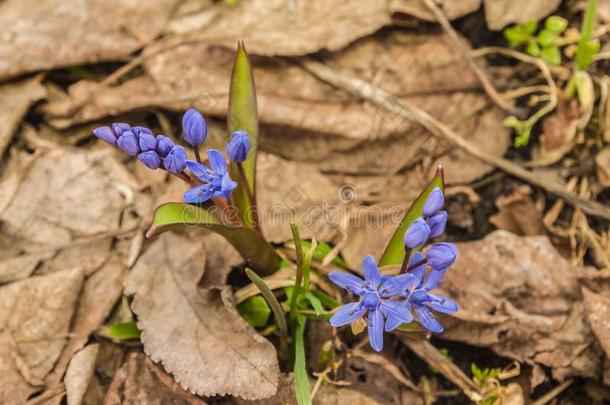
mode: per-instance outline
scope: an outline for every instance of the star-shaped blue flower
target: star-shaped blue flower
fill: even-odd
[[[187,160],[186,165],[195,176],[205,183],[190,189],[184,194],[184,200],[188,203],[196,204],[205,202],[212,198],[217,198],[230,199],[233,190],[237,187],[237,183],[230,178],[227,168],[227,163],[225,158],[220,151],[213,149],[208,149],[208,158],[210,167],[194,161]]]
[[[335,284],[360,297],[361,301],[347,304],[340,307],[330,320],[332,327],[340,327],[351,323],[367,315],[368,330],[369,340],[372,348],[377,351],[381,351],[383,347],[383,337],[384,325],[387,332],[393,330],[392,325],[385,324],[385,318],[390,318],[399,321],[398,325],[411,322],[413,317],[408,308],[400,302],[389,298],[395,297],[405,290],[408,284],[412,282],[413,276],[403,277],[382,276],[373,256],[367,255],[363,261],[364,279],[351,274],[335,272],[330,272],[329,277]]]

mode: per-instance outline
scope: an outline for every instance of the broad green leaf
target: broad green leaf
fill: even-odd
[[[566,29],[568,25],[568,21],[566,19],[559,16],[549,16],[545,21],[545,29],[550,31],[556,34],[561,34]]]
[[[548,47],[552,45],[555,41],[557,37],[557,34],[547,29],[543,29],[538,35],[536,39],[537,39],[538,44],[544,48],[544,47]]]
[[[141,332],[134,321],[117,323],[116,323],[108,327],[106,331],[109,336],[115,339],[120,340],[135,340],[140,338]]]
[[[147,232],[147,236],[150,237],[170,230],[197,227],[203,227],[224,237],[241,255],[248,264],[259,274],[268,275],[277,270],[280,264],[280,259],[273,248],[259,233],[248,228],[224,225],[210,212],[199,207],[184,203],[167,203],[156,208],[151,226]]]
[[[325,307],[332,310],[333,309],[341,305],[340,304],[335,298],[334,298],[320,290],[316,289],[312,291],[312,294],[316,296],[324,306]]]
[[[561,54],[559,48],[556,46],[549,46],[551,47],[544,48],[541,50],[540,57],[546,62],[551,65],[559,65],[561,62]]]
[[[531,55],[535,57],[537,57],[539,56],[541,51],[540,47],[537,42],[532,41],[528,43],[528,45],[526,47],[526,52]]]
[[[312,403],[309,379],[306,368],[306,360],[304,342],[304,334],[306,323],[306,318],[302,316],[298,316],[296,319],[295,342],[295,357],[294,366],[295,388],[296,397],[298,405],[311,405]]]
[[[237,164],[231,161],[230,170],[232,177],[240,183],[233,193],[233,197],[241,218],[246,226],[253,229],[255,224],[248,196],[247,187],[249,187],[256,199],[255,180],[257,145],[259,130],[259,125],[257,113],[257,105],[255,85],[251,63],[242,41],[239,41],[238,47],[233,67],[229,95],[228,125],[229,135],[238,130],[246,130],[250,137],[251,149],[246,160],[241,163],[246,179],[242,179]]]
[[[319,242],[313,254],[313,259],[321,262],[332,250],[332,246],[327,243],[323,242]],[[349,269],[349,267],[342,257],[336,256],[330,263],[337,266],[347,270]],[[301,244],[302,244],[302,249],[305,251],[309,250],[311,246],[311,241],[303,240]],[[289,241],[287,244],[288,247],[293,249],[295,248],[294,241]]]
[[[241,316],[254,327],[260,328],[266,325],[271,313],[269,306],[263,297],[256,295],[238,304],[237,309]]]
[[[423,206],[428,196],[434,188],[438,187],[444,190],[444,183],[442,166],[439,166],[433,179],[424,190],[416,199],[408,210],[403,219],[390,240],[379,262],[379,266],[382,266],[402,263],[405,256],[405,247],[403,243],[403,237],[411,222],[422,215]]]

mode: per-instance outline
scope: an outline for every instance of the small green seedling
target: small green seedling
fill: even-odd
[[[568,23],[566,19],[558,16],[551,16],[546,19],[543,28],[535,35],[539,24],[535,21],[531,20],[523,24],[519,24],[509,27],[504,30],[504,35],[511,45],[516,46],[525,46],[525,51],[532,56],[539,57],[547,63],[551,65],[557,65],[561,63],[561,54],[559,46],[562,33],[566,30]]]

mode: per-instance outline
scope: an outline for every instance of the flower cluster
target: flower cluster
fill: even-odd
[[[377,351],[381,351],[383,347],[383,333],[392,331],[402,324],[411,322],[415,319],[430,332],[439,333],[444,329],[430,310],[443,313],[455,313],[458,309],[457,303],[450,299],[430,292],[439,286],[446,272],[455,261],[458,252],[455,244],[444,242],[432,243],[425,252],[421,250],[429,239],[438,238],[444,231],[447,219],[447,212],[441,210],[444,204],[444,196],[441,188],[435,188],[426,199],[423,209],[423,215],[412,222],[406,232],[403,239],[409,258],[405,273],[393,276],[382,276],[373,256],[369,255],[364,258],[363,265],[364,279],[351,274],[335,272],[329,274],[330,281],[361,298],[358,302],[349,303],[340,307],[330,320],[331,326],[338,327],[346,325],[366,316],[368,327],[369,340],[372,348]]]
[[[185,149],[182,145],[177,145],[168,137],[164,135],[154,135],[149,128],[138,126],[133,126],[123,123],[114,123],[110,126],[105,126],[94,129],[93,134],[100,139],[117,147],[130,156],[136,156],[147,167],[154,170],[162,167],[169,172],[176,175],[182,175],[187,166],[195,179],[185,176],[188,180],[196,185],[184,194],[185,202],[196,204],[202,203],[214,198],[230,199],[233,190],[237,187],[237,183],[230,178],[227,162],[223,154],[215,149],[207,150],[209,167],[199,160],[199,148],[207,138],[207,126],[203,115],[195,109],[188,109],[183,117],[182,122],[184,140],[192,147],[197,161],[189,160]],[[251,147],[248,132],[241,130],[233,133],[226,149],[228,155],[233,162],[240,164],[246,159]]]

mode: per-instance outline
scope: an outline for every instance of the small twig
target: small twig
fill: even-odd
[[[545,405],[557,396],[574,382],[573,378],[565,381],[532,403],[531,405]]]
[[[194,146],[192,147],[194,154],[195,158],[198,163],[202,163],[202,161],[200,155],[199,147],[198,146]]]
[[[502,109],[516,116],[521,117],[525,114],[523,110],[515,107],[509,101],[502,97],[495,88],[484,71],[474,60],[470,54],[470,49],[466,46],[452,26],[441,8],[436,4],[434,0],[423,0],[447,34],[449,39],[453,46],[461,55],[467,63],[472,71],[477,77],[487,95]]]
[[[506,172],[524,181],[542,188],[548,192],[555,195],[580,208],[588,214],[610,220],[610,208],[602,204],[578,196],[566,190],[564,186],[541,177],[506,159],[487,153],[426,112],[414,106],[363,80],[341,74],[326,65],[310,60],[304,60],[299,62],[304,69],[320,79],[334,86],[347,91],[393,113],[406,119],[416,121],[435,135],[449,141],[480,160],[490,165]]]

